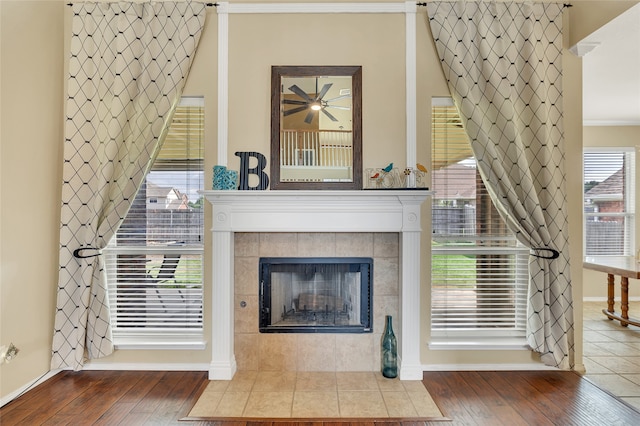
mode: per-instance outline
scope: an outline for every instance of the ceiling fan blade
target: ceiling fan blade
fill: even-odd
[[[302,98],[309,102],[313,102],[314,99],[312,98],[306,93],[296,85],[292,85],[289,89],[290,90]]]
[[[314,116],[314,112],[316,111],[311,110],[307,115],[304,120],[305,123],[310,124],[312,121]]]
[[[315,99],[318,100],[322,100],[323,98],[331,87],[332,87],[333,83],[328,83],[324,85],[320,92],[320,93],[317,94]]]
[[[339,121],[323,107],[322,111],[328,118],[335,122]]]
[[[301,105],[307,105],[308,103],[307,101],[299,100],[287,99],[282,100],[283,105],[284,104]]]
[[[286,116],[299,112],[306,110],[308,107],[306,105],[298,107],[283,111],[283,115]]]
[[[343,110],[350,110],[351,108],[347,106],[328,105],[327,105],[324,107],[328,107]]]
[[[351,97],[351,95],[343,95],[330,99],[325,100],[327,103]]]

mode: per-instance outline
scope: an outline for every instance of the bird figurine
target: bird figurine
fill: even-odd
[[[376,173],[370,177],[372,178],[370,179],[375,179],[379,177],[380,173],[378,172]]]
[[[427,173],[427,168],[423,165],[419,163],[416,164],[416,165],[419,171],[426,173]]]
[[[390,172],[393,168],[393,163],[392,161],[389,165],[382,169],[382,171],[386,172],[386,173]]]

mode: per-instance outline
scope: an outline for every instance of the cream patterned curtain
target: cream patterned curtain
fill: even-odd
[[[527,342],[534,351],[540,353],[544,363],[564,369],[574,368],[573,307],[570,275],[563,126],[562,73],[562,4],[518,2],[430,2],[427,6],[431,29],[449,87],[469,138],[481,175],[494,203],[509,227],[523,244],[531,248],[527,335]]]
[[[96,3],[83,2],[73,4],[72,30],[66,111],[60,241],[60,265],[51,364],[51,369],[64,368],[81,369],[86,360],[109,355],[113,350],[103,260],[100,253],[120,225],[166,135],[166,131],[181,94],[205,21],[206,12],[204,3],[174,2],[134,2]]]

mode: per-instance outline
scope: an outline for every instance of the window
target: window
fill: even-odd
[[[593,149],[585,149],[584,156],[584,255],[588,256],[601,255],[633,255],[635,214],[635,153],[632,148],[610,149]]]
[[[196,192],[203,189],[204,110],[202,98],[184,98],[176,111],[165,141],[151,169],[141,187],[123,223],[105,251],[108,287],[114,341],[117,346],[131,348],[141,347],[196,348],[203,345],[203,197]]]
[[[431,333],[433,345],[472,344],[474,349],[483,343],[497,343],[501,347],[514,339],[518,347],[522,346],[525,331],[528,278],[528,250],[517,241],[514,235],[510,232],[494,207],[478,172],[468,139],[455,106],[449,98],[434,99],[432,111],[432,187],[434,194],[432,201],[432,279]]]

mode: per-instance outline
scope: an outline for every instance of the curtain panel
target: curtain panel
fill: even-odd
[[[523,244],[531,249],[526,340],[533,351],[540,353],[543,363],[565,369],[574,368],[573,306],[570,275],[563,124],[562,73],[562,5],[552,3],[507,2],[428,2],[427,7],[430,27],[450,91],[463,122],[482,178],[494,204],[509,227]]]
[[[51,369],[66,368],[81,369],[85,360],[107,356],[113,351],[104,266],[101,252],[122,222],[148,170],[161,146],[177,105],[199,41],[206,17],[206,6],[202,3],[178,2],[130,2],[96,3],[82,2],[73,4],[72,29],[66,109],[59,260],[60,264],[52,352]]]

